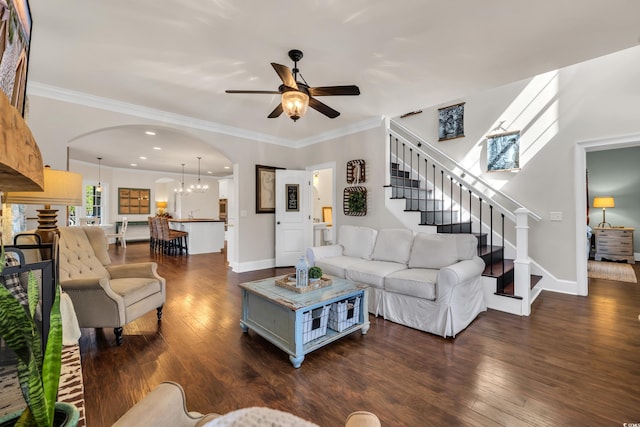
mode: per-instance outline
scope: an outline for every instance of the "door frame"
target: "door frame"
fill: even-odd
[[[337,213],[336,202],[336,161],[322,163],[308,166],[304,169],[311,172],[315,170],[332,169],[332,194],[331,198],[332,202],[332,226],[334,230],[337,230],[336,217]],[[336,239],[335,231],[334,232],[334,241],[338,241]]]
[[[621,148],[626,148],[640,146],[640,134],[630,135],[578,141],[575,148],[575,208],[576,218],[575,222],[576,230],[576,269],[577,295],[588,296],[588,290],[587,260],[584,255],[586,231],[585,230],[587,216],[585,207],[587,206],[586,193],[586,153]]]

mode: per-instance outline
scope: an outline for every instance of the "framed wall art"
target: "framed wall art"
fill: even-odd
[[[11,104],[25,117],[26,90],[30,45],[30,38],[32,26],[32,19],[28,0],[9,0],[0,2],[0,49],[0,89],[8,98]]]
[[[261,165],[256,165],[256,214],[267,213],[275,213],[275,171],[279,168]]]
[[[134,188],[118,188],[118,214],[143,214],[148,215],[150,212],[150,189]]]
[[[438,109],[439,119],[439,141],[440,141],[464,137],[464,103],[460,103],[458,104]]]
[[[500,171],[517,170],[520,168],[519,161],[519,147],[520,131],[514,131],[488,136],[487,139],[487,171]]]
[[[286,204],[286,212],[299,212],[299,184],[286,184],[286,193],[287,197]]]

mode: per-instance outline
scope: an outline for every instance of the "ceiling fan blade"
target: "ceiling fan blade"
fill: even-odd
[[[227,90],[224,92],[232,94],[280,94],[280,92],[278,91],[265,91],[245,90]]]
[[[275,63],[271,63],[276,72],[281,79],[285,86],[298,90],[298,87],[293,75],[292,71],[286,66],[279,64]]]
[[[347,85],[343,86],[337,86],[317,87],[309,88],[309,94],[312,96],[338,96],[355,95],[359,95],[360,91],[358,87],[354,85]]]
[[[314,109],[332,119],[338,117],[340,113],[323,103],[314,98],[310,97],[309,100],[309,106]]]
[[[282,103],[279,103],[275,109],[269,114],[268,118],[276,118],[280,116],[283,112],[283,110]]]

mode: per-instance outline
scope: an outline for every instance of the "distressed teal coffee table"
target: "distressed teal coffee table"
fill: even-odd
[[[299,368],[307,354],[359,329],[364,336],[370,327],[368,313],[368,297],[367,286],[331,276],[332,285],[327,287],[303,293],[299,293],[275,285],[275,281],[281,277],[267,279],[239,284],[242,291],[242,316],[240,325],[245,334],[250,329],[263,337],[287,353],[291,362],[295,368]],[[326,334],[306,342],[310,336],[302,336],[309,331],[309,324],[306,328],[307,332],[303,333],[304,322],[312,320],[315,332],[319,332],[316,327],[321,321],[326,326],[326,319],[311,319],[311,313],[321,312],[323,308],[334,303],[343,303],[349,301],[352,313],[358,312],[357,317],[353,319],[354,324],[339,332],[330,328],[326,328]],[[352,306],[357,303],[357,308]]]

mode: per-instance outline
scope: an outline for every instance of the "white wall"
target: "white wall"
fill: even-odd
[[[168,200],[168,211],[176,218],[186,218],[190,211],[196,211],[195,216],[205,218],[218,218],[218,188],[216,179],[203,177],[202,182],[208,184],[210,189],[207,193],[193,194],[183,198],[181,209],[177,211],[173,209],[175,197],[173,189],[175,185],[171,183],[157,183],[158,180],[164,181],[168,178],[180,178],[169,173],[127,169],[115,169],[102,165],[100,172],[103,188],[103,223],[114,223],[121,220],[125,216],[131,221],[146,221],[148,216],[154,216],[156,212],[155,201]],[[151,190],[150,214],[118,214],[118,191],[120,187],[131,188],[147,188]],[[79,173],[83,176],[83,186],[97,184],[98,170],[98,165],[70,160],[69,167],[71,171]],[[197,178],[187,177],[184,183],[189,183]]]
[[[492,181],[504,191],[541,216],[542,221],[530,223],[530,256],[558,278],[570,281],[576,280],[576,214],[575,176],[584,176],[584,172],[577,173],[574,158],[576,143],[580,141],[621,136],[640,132],[637,108],[640,98],[640,46],[562,69],[557,72],[515,83],[432,107],[423,109],[423,113],[398,121],[468,167],[477,168],[485,179]],[[521,171],[486,173],[486,136],[498,132],[496,125],[503,121],[503,129],[521,131]],[[460,101],[465,101],[465,138],[437,142],[437,109]],[[563,221],[550,221],[550,212],[562,212]]]
[[[508,193],[544,217],[542,222],[531,224],[531,256],[560,279],[576,280],[575,181],[574,150],[578,141],[640,133],[637,107],[640,103],[640,46],[560,70],[544,87],[529,88],[529,79],[425,109],[423,113],[400,121],[458,160],[473,163],[480,159],[479,168],[485,167],[484,137],[504,118],[507,129],[519,128],[531,145],[521,171],[516,173],[495,173],[489,176]],[[197,129],[188,131],[218,149],[234,163],[236,196],[238,264],[253,267],[268,266],[274,255],[274,215],[255,213],[255,165],[259,164],[297,169],[332,161],[336,162],[337,192],[336,223],[374,226],[378,228],[402,226],[385,208],[384,201],[386,134],[382,126],[299,149],[288,148]],[[66,169],[66,147],[74,138],[96,129],[127,124],[165,124],[161,119],[153,120],[95,108],[89,108],[53,99],[31,96],[29,124],[46,162],[56,169]],[[346,185],[346,161],[360,158],[366,160],[369,213],[364,217],[345,216],[342,212],[342,193]],[[437,143],[437,107],[465,101],[465,138]],[[118,186],[153,187],[156,175],[127,172],[110,182],[110,192],[117,191]],[[563,213],[563,221],[550,223],[548,214],[553,211]],[[59,129],[57,122],[71,120],[74,127]],[[110,210],[111,221],[117,219],[117,214]],[[97,176],[97,169],[86,176]]]

